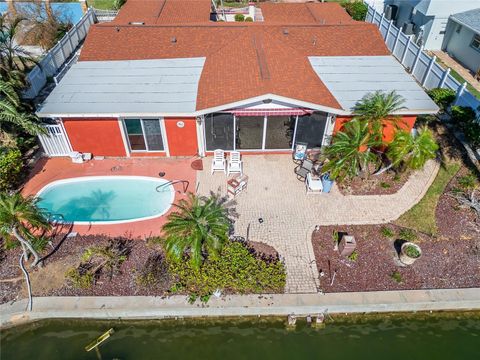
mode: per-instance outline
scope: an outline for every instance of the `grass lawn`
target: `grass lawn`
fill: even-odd
[[[93,7],[97,9],[108,10],[114,9],[114,0],[87,0],[88,5]]]
[[[435,218],[435,213],[438,201],[448,183],[461,167],[461,163],[457,161],[452,160],[441,166],[437,176],[425,195],[420,202],[400,217],[396,222],[398,225],[414,229],[428,234],[435,235],[437,231],[437,226]]]
[[[467,90],[478,99],[480,100],[480,92],[474,88],[471,84],[464,79],[461,75],[452,68],[450,68],[450,75],[454,78],[461,84],[465,82],[467,82]],[[438,58],[437,57],[437,61],[442,67],[447,68],[448,66],[442,61]]]

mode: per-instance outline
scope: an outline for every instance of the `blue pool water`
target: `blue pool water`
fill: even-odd
[[[127,176],[103,176],[101,177],[83,177],[56,181],[49,184],[36,195],[40,198],[38,205],[51,215],[55,219],[78,223],[109,223],[133,221],[161,216],[169,209],[174,199],[174,192],[171,185],[165,186],[159,193],[156,189],[158,186],[167,182],[167,180],[149,177]]]
[[[57,15],[61,22],[68,23],[76,24],[80,19],[83,15],[80,3],[78,2],[71,2],[69,3],[51,3],[52,11]],[[15,2],[16,9],[20,12],[23,10],[30,13],[32,7],[32,3],[24,2]],[[8,4],[2,1],[0,4],[0,15],[8,11]],[[43,13],[42,17],[46,15]]]

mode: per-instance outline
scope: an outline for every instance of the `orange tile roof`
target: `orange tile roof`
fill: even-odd
[[[308,56],[318,56],[389,55],[388,51],[378,30],[374,25],[352,20],[338,4],[329,3],[309,4],[279,4],[263,3],[259,6],[264,13],[265,22],[242,23],[210,22],[208,18],[210,10],[210,0],[161,0],[155,1],[129,0],[117,17],[114,22],[95,25],[91,27],[81,52],[80,61],[111,60],[130,60],[199,57],[206,57],[197,95],[197,110],[219,106],[270,93],[315,104],[341,109],[340,105],[315,73],[308,60]],[[129,25],[129,22],[143,21],[146,25]]]

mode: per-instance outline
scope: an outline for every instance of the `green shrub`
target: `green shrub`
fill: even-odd
[[[237,14],[234,16],[234,20],[237,22],[241,22],[245,21],[245,16],[242,14]]]
[[[22,154],[19,150],[15,148],[0,150],[0,191],[10,190],[15,187],[18,183],[20,179],[21,173],[23,166]]]
[[[476,113],[475,112],[471,107],[457,106],[452,106],[451,109],[451,119],[453,123],[457,125],[462,129],[463,129],[466,124],[474,121],[476,117]]]
[[[80,268],[71,268],[66,272],[65,277],[70,281],[72,286],[76,288],[85,289],[90,288],[93,284],[95,280],[95,275],[87,270]]]
[[[413,246],[410,245],[405,247],[405,254],[411,258],[416,258],[420,257],[421,254],[419,250],[414,246]]]
[[[382,188],[387,189],[391,187],[392,186],[388,183],[386,182],[381,182],[380,185]]]
[[[477,185],[477,178],[474,174],[470,173],[469,174],[462,176],[458,178],[458,183],[462,189],[463,190],[467,190],[474,189]]]
[[[390,275],[391,278],[398,283],[401,283],[402,281],[402,277],[399,271],[393,271]]]
[[[456,93],[455,91],[451,89],[441,88],[435,88],[428,91],[427,92],[427,93],[432,99],[440,108],[444,110],[446,109],[452,104],[456,97]]]
[[[175,283],[170,290],[186,290],[192,299],[199,297],[204,299],[215,292],[215,290],[220,289],[229,293],[276,293],[284,291],[286,276],[285,268],[282,262],[278,260],[269,261],[256,258],[248,248],[243,243],[227,241],[224,246],[219,256],[209,256],[199,269],[192,267],[191,262],[184,259],[177,261],[171,261],[169,267],[170,273]]]
[[[249,16],[247,17],[246,17],[244,21],[247,22],[253,22],[253,18]]]
[[[464,125],[463,131],[468,141],[471,145],[475,147],[479,147],[480,145],[480,123],[479,123],[475,121],[472,121]]]
[[[382,235],[387,238],[393,238],[395,235],[395,233],[391,228],[387,227],[382,227],[381,230]]]
[[[409,241],[414,241],[417,239],[417,235],[415,231],[411,229],[401,229],[399,233],[399,237],[404,240]]]
[[[143,287],[160,287],[165,288],[168,283],[169,283],[170,279],[168,272],[168,265],[165,260],[161,253],[154,253],[148,257],[145,263],[138,271],[138,274],[136,280],[138,286]]]
[[[348,256],[348,260],[352,261],[356,261],[358,258],[358,254],[357,250],[355,250]]]
[[[360,0],[354,1],[353,2],[345,0],[341,4],[342,7],[344,7],[348,14],[355,20],[360,21],[364,21],[368,10],[368,6]]]

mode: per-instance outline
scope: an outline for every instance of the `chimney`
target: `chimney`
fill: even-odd
[[[255,3],[253,2],[249,2],[248,5],[248,16],[252,18],[253,21],[255,21],[255,11],[256,13]]]

